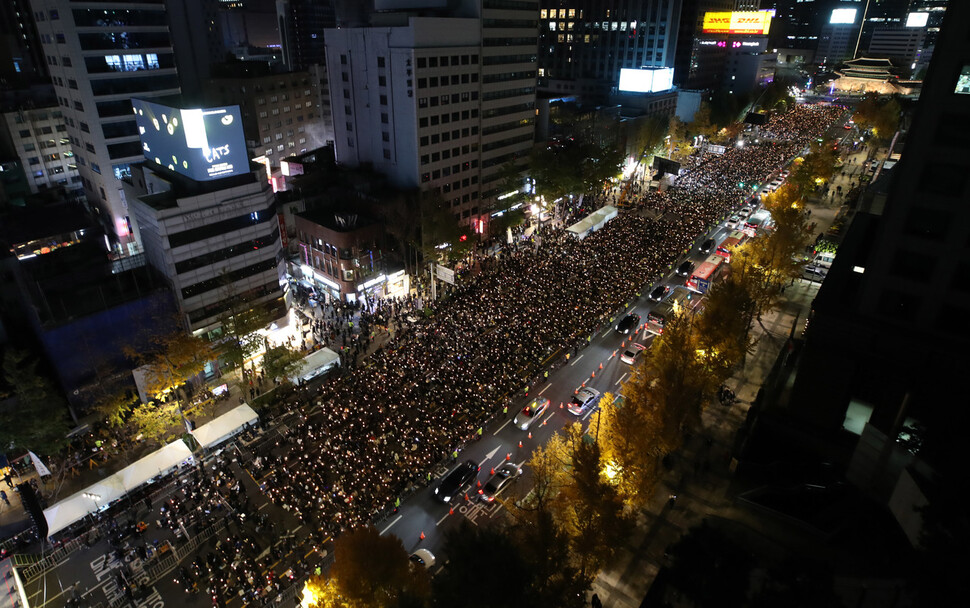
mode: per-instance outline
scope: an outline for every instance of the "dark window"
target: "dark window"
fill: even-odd
[[[264,237],[254,239],[189,259],[175,264],[176,272],[180,274],[238,256],[251,251],[273,245],[279,241],[279,227],[277,222],[270,234]]]
[[[924,166],[920,176],[919,189],[925,193],[954,197],[961,197],[966,189],[968,179],[970,179],[970,167],[949,163],[928,163]]]
[[[270,205],[267,209],[216,222],[209,225],[178,232],[168,236],[170,247],[174,248],[215,236],[247,227],[261,224],[271,220],[276,221],[274,205]]]
[[[380,69],[381,68],[385,67],[385,58],[383,57],[378,57],[377,60],[377,65]]]
[[[936,241],[943,239],[945,235],[952,218],[952,214],[946,211],[940,210],[931,210],[923,208],[914,208],[909,213],[906,224],[906,231],[908,234]]]
[[[914,295],[901,292],[891,289],[887,289],[882,292],[882,296],[879,300],[879,310],[881,314],[892,317],[900,321],[912,321],[916,320],[919,304],[919,299]]]
[[[892,265],[890,269],[890,274],[894,276],[920,282],[927,282],[931,277],[936,261],[933,256],[906,250],[899,250],[894,254]]]

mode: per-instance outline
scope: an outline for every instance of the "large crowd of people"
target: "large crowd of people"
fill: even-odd
[[[774,141],[727,150],[722,156],[708,156],[695,168],[680,176],[669,190],[641,195],[639,204],[658,213],[625,212],[581,241],[559,229],[539,228],[526,243],[511,245],[481,262],[478,275],[461,283],[447,300],[431,303],[429,316],[409,311],[418,298],[376,307],[379,321],[395,323],[395,334],[362,366],[310,398],[321,403],[320,410],[287,430],[285,440],[264,444],[254,461],[265,492],[283,508],[299,516],[318,533],[327,534],[370,521],[404,493],[430,479],[430,469],[477,434],[477,430],[539,376],[547,361],[586,343],[587,336],[643,286],[659,277],[690,247],[694,239],[750,195],[752,185],[760,183],[831,126],[844,110],[828,106],[802,106],[772,119],[762,128],[773,135]]]

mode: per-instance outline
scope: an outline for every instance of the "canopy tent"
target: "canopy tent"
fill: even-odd
[[[336,365],[340,365],[340,357],[336,352],[328,348],[322,348],[306,356],[301,363],[300,371],[289,378],[295,384],[299,384],[303,382],[308,381],[325,372]]]
[[[617,208],[608,205],[591,214],[582,220],[571,226],[566,229],[567,233],[571,234],[581,240],[585,238],[588,234],[601,228],[610,220],[617,216],[618,212]]]
[[[190,432],[202,448],[206,448],[217,445],[230,438],[242,430],[246,425],[258,420],[258,414],[247,404],[243,404]]]
[[[192,459],[192,453],[183,441],[179,440],[169,444],[139,460],[125,468],[44,510],[44,515],[48,525],[48,536],[53,535],[90,514],[118,499],[155,477],[166,473],[184,461]]]

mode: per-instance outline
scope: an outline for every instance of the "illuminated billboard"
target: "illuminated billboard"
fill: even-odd
[[[205,181],[243,174],[250,171],[239,106],[181,109],[133,98],[132,103],[144,155],[148,159],[197,181]]]
[[[673,68],[659,68],[621,69],[618,87],[620,92],[649,93],[670,90],[673,86]]]
[[[853,24],[855,21],[857,9],[853,8],[842,8],[838,9],[833,9],[829,21],[830,24]]]
[[[929,13],[925,12],[912,12],[907,15],[906,27],[926,27],[928,23]]]
[[[703,21],[702,32],[709,34],[745,34],[764,35],[768,34],[773,11],[762,11],[705,12]]]

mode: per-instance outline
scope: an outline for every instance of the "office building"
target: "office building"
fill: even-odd
[[[571,82],[585,82],[585,96],[605,98],[616,86],[621,68],[660,67],[673,67],[678,42],[678,27],[681,22],[681,0],[635,0],[631,2],[604,2],[600,0],[541,0],[539,18],[539,90],[553,94],[570,94],[577,92]]]
[[[964,153],[966,125],[970,124],[970,40],[966,35],[966,24],[970,22],[970,3],[951,3],[903,150],[882,215],[858,213],[850,226],[831,269],[815,300],[799,369],[792,391],[792,409],[806,420],[835,431],[841,428],[850,409],[887,433],[902,413],[940,431],[963,413],[952,382],[967,369],[966,341],[970,334],[965,319],[970,312],[970,292],[967,288],[970,267],[965,248],[970,239],[970,162]],[[953,449],[964,449],[958,441]]]
[[[682,0],[682,5],[677,37],[674,68],[674,84],[682,88],[688,86],[688,81],[692,72],[697,80],[696,72],[700,69],[701,57],[711,50],[697,44],[700,35],[703,29],[704,14],[708,12],[728,12],[734,8],[734,0]],[[714,80],[709,77],[701,80]],[[706,60],[705,64],[711,63]]]
[[[440,197],[460,221],[483,231],[491,205],[501,193],[500,172],[508,162],[523,166],[533,142],[536,76],[536,3],[527,1],[510,3],[497,0],[468,1],[456,8],[422,12],[422,17],[407,13],[381,14],[381,26],[327,30],[327,55],[337,162],[353,167],[368,163],[389,178],[394,187],[420,190]]]
[[[165,2],[161,0],[73,2],[66,0],[31,0],[49,70],[67,127],[67,135],[72,144],[79,174],[89,205],[95,211],[116,254],[125,255],[137,252],[140,248],[136,223],[132,219],[121,191],[121,180],[128,175],[130,164],[143,158],[130,102],[131,96],[156,97],[178,94],[180,88]]]
[[[827,23],[823,25],[819,33],[815,56],[816,63],[821,66],[833,67],[846,60],[853,58],[859,35],[859,17],[854,22],[846,23]]]
[[[200,94],[205,82],[210,78],[212,65],[224,61],[228,48],[224,43],[224,37],[221,30],[222,24],[219,18],[221,3],[217,0],[165,0],[170,27],[172,42],[182,95],[194,98]]]
[[[275,197],[262,169],[248,160],[239,106],[188,109],[141,99],[131,100],[145,160],[133,165],[124,182],[125,195],[141,228],[146,260],[168,280],[186,327],[199,335],[217,330],[226,316],[256,308],[269,320],[282,316],[286,308],[284,299],[285,267]]]
[[[0,83],[7,87],[17,83],[45,80],[48,76],[47,65],[29,0],[4,0],[0,5]]]
[[[142,227],[144,249],[148,263],[167,279],[188,328],[198,335],[216,329],[227,314],[261,306],[267,309],[267,319],[282,317],[286,309],[283,297],[286,278],[273,191],[259,171],[209,182],[197,182],[147,161],[132,166],[131,176],[125,179],[125,190],[134,214]]]
[[[278,168],[283,158],[325,145],[334,135],[325,131],[322,119],[318,83],[308,71],[273,73],[265,63],[245,62],[216,66],[213,77],[205,86],[204,96],[206,105],[215,106],[239,104],[250,158],[269,164],[271,168]]]
[[[337,27],[336,14],[333,0],[276,0],[276,7],[281,46],[284,64],[291,70],[306,70],[310,65],[326,63],[324,29]]]
[[[31,193],[62,186],[69,191],[81,191],[81,182],[64,118],[63,112],[59,106],[22,109],[4,112],[0,129],[0,152],[15,154],[25,171]]]
[[[878,27],[872,32],[866,56],[876,58],[886,58],[891,60],[893,64],[909,71],[913,69],[924,48],[926,29],[921,27],[900,27]]]

